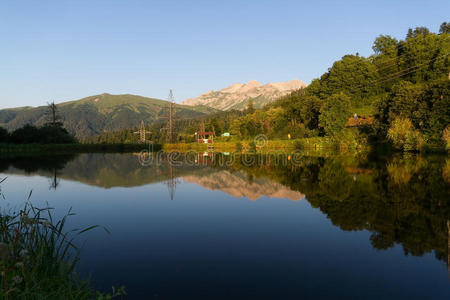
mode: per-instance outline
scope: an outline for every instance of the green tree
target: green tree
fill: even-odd
[[[444,22],[440,25],[440,28],[439,33],[441,34],[448,33],[446,34],[450,33],[450,23]]]
[[[320,110],[322,102],[318,97],[314,96],[303,96],[300,102],[301,105],[299,110],[300,112],[300,117],[303,123],[309,130],[318,129]]]
[[[209,121],[208,127],[207,125],[208,130],[214,131],[216,136],[220,136],[222,133],[222,128],[219,123],[216,117],[212,117]]]
[[[396,117],[393,122],[391,126],[388,131],[387,135],[394,145],[396,147],[404,151],[414,151],[419,149],[422,143],[422,139],[420,133],[416,130],[415,130],[413,125],[411,121],[407,118],[401,117]]]
[[[450,123],[450,80],[445,78],[435,81],[426,87],[420,99],[420,109],[418,112],[422,124],[419,128],[425,135],[428,140],[433,143],[438,143],[441,139],[442,132]]]
[[[319,119],[320,123],[320,126],[324,128],[326,134],[330,136],[335,136],[339,134],[344,128],[346,123],[351,116],[351,108],[350,99],[347,95],[342,92],[333,95],[326,99],[320,111],[320,115]]]
[[[382,88],[387,89],[396,81],[394,80],[389,80],[385,81],[385,79],[390,78],[394,74],[396,74],[399,70],[398,60],[399,42],[395,39],[388,35],[381,35],[376,38],[372,47],[375,53],[373,60],[373,62],[377,68]]]
[[[246,112],[247,114],[251,114],[254,113],[255,109],[254,108],[254,103],[253,99],[250,99],[248,102]]]
[[[7,130],[5,128],[1,127],[0,128],[0,143],[5,143],[9,142],[9,134]]]
[[[410,81],[414,83],[424,82],[434,80],[448,76],[448,71],[450,67],[450,63],[448,54],[450,51],[450,44],[448,41],[449,34],[443,34],[439,35],[432,33],[424,33],[420,31],[403,42],[399,58],[399,63],[400,73],[394,74],[394,78],[400,77],[404,80]]]
[[[232,123],[230,127],[230,131],[231,135],[240,138],[242,138],[241,123],[242,122],[238,119],[235,119]]]
[[[368,59],[360,56],[352,55],[346,55],[340,60],[335,62],[328,72],[321,76],[319,93],[314,94],[320,98],[324,99],[334,94],[342,91],[351,97],[353,106],[361,106],[367,103],[372,96],[376,95],[379,91],[379,87],[376,83],[379,77],[376,66]]]
[[[20,144],[35,143],[39,143],[40,141],[40,133],[38,128],[32,125],[28,124],[26,124],[26,125],[13,131],[11,134],[11,141],[14,143]]]
[[[386,55],[392,57],[396,57],[397,53],[398,40],[397,40],[389,35],[379,35],[381,36],[377,37],[373,44],[372,48],[374,51],[376,55]]]
[[[450,81],[447,79],[442,79],[433,82],[428,85],[424,83],[416,84],[406,81],[401,81],[397,84],[393,86],[392,91],[388,96],[379,101],[377,108],[376,118],[380,134],[387,133],[387,129],[391,126],[394,119],[398,117],[406,118],[410,120],[415,129],[420,130],[426,140],[432,143],[441,143],[442,130],[450,123]]]
[[[53,125],[47,125],[38,129],[39,141],[37,142],[44,144],[67,144],[76,143],[77,141],[73,136],[69,134],[67,130],[62,127]]]

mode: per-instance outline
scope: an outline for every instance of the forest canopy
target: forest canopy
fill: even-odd
[[[337,139],[350,136],[359,141],[388,142],[402,150],[417,151],[428,145],[444,148],[449,144],[450,124],[450,42],[449,23],[443,22],[437,34],[424,27],[410,28],[404,39],[399,40],[389,35],[379,35],[372,44],[373,54],[368,57],[363,57],[357,53],[345,55],[331,66],[321,77],[314,80],[305,88],[296,91],[260,109],[254,109],[250,99],[246,110],[221,112],[199,117],[176,120],[175,129],[178,141],[192,142],[196,131],[214,131],[217,137],[226,132],[231,134],[226,140],[237,140],[250,139],[259,134],[263,134],[272,139],[296,139],[327,136]],[[90,142],[134,142],[138,138],[132,133],[135,128],[118,132],[107,132],[91,138]],[[164,122],[157,122],[146,127],[152,132],[151,139],[156,142],[165,142]],[[394,132],[398,130],[406,130],[406,132]],[[401,126],[409,123],[411,126]]]

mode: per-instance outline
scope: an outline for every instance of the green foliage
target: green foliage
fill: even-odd
[[[444,140],[446,150],[449,151],[450,149],[450,125],[449,125],[444,129],[443,134],[443,142]]]
[[[9,142],[9,132],[4,128],[0,127],[0,145],[1,143],[5,143]]]
[[[18,129],[11,133],[11,137],[10,139],[12,143],[20,144],[31,143],[38,143],[39,141],[39,132],[38,128],[29,124],[28,124]]]
[[[344,92],[351,97],[351,102],[353,106],[361,106],[367,104],[369,98],[379,93],[379,88],[375,83],[379,78],[376,66],[368,59],[357,55],[346,55],[340,60],[335,62],[328,72],[321,76],[320,81],[320,88],[314,94],[322,99],[324,99],[332,95],[340,92]]]
[[[346,123],[351,116],[350,98],[342,92],[341,93],[332,95],[332,96],[326,99],[322,107],[321,107],[319,120],[320,122],[320,126],[324,128],[326,134],[330,136],[337,136],[344,128]]]
[[[75,236],[98,227],[92,226],[83,229],[65,232],[65,225],[68,217],[73,215],[72,211],[58,221],[54,220],[50,208],[37,208],[28,202],[19,212],[0,213],[0,225],[2,229],[0,233],[0,269],[2,276],[2,284],[0,288],[0,298],[5,299],[90,299],[94,297],[101,299],[110,299],[124,294],[124,289],[114,290],[112,295],[97,292],[90,286],[88,281],[79,279],[74,275],[74,270],[79,258],[79,250],[74,243]]]
[[[417,83],[435,80],[447,75],[448,75],[450,45],[449,34],[443,34],[439,35],[435,34],[427,33],[423,31],[418,31],[401,44],[401,50],[399,54],[398,62],[400,71],[404,70],[401,74],[402,79]]]
[[[60,126],[46,125],[38,128],[32,125],[27,124],[21,128],[17,129],[10,134],[9,141],[16,144],[34,144],[32,143],[41,144],[70,144],[77,143],[77,140],[73,136],[69,134],[67,130]]]
[[[222,133],[222,128],[218,121],[216,117],[212,117],[209,121],[209,123],[207,127],[206,128],[207,131],[211,131],[215,133],[216,136],[220,136]]]
[[[110,132],[105,132],[101,134],[93,136],[82,141],[86,143],[105,144],[135,144],[139,143],[139,128],[133,126],[133,128]],[[147,138],[151,140],[153,134],[147,134]],[[146,127],[146,131],[150,131],[150,129]]]
[[[388,56],[391,57],[395,57],[397,54],[398,41],[394,38],[393,38],[389,35],[379,35],[381,36],[377,37],[373,44],[372,48],[375,53],[377,56],[382,55]]]
[[[254,113],[255,109],[254,108],[254,100],[252,99],[250,99],[247,104],[246,114],[247,112],[247,114],[251,114]]]
[[[440,26],[440,28],[439,33],[441,34],[445,34],[445,33],[449,34],[450,32],[450,22],[443,22]]]
[[[427,141],[431,143],[441,143],[441,138],[443,130],[450,122],[450,81],[447,79],[440,79],[428,84],[423,83],[419,84],[414,84],[403,80],[394,86],[391,93],[385,98],[379,101],[376,116],[380,131],[386,130],[391,126],[393,121],[397,116],[407,118],[411,121],[414,128],[419,130],[424,136]]]
[[[396,147],[402,150],[407,151],[415,151],[419,150],[422,143],[422,139],[421,135],[418,131],[414,129],[412,122],[407,118],[402,117],[398,117],[393,120],[391,127],[389,128],[387,136],[393,143]]]
[[[400,42],[388,35],[380,35],[373,43],[374,56],[366,58],[356,55],[347,55],[335,62],[329,70],[318,79],[313,80],[307,88],[295,91],[273,103],[266,106],[260,111],[249,113],[233,121],[232,132],[236,138],[249,138],[261,133],[265,134],[270,138],[285,138],[289,133],[294,139],[319,136],[325,133],[330,136],[338,136],[342,139],[354,140],[356,144],[365,144],[369,138],[376,140],[358,132],[357,136],[343,131],[348,120],[354,113],[366,119],[375,117],[375,131],[380,139],[384,139],[395,117],[400,116],[410,119],[414,127],[427,143],[442,144],[442,133],[449,120],[450,115],[448,70],[450,66],[448,54],[450,50],[449,34],[445,33],[444,23],[444,31],[437,35],[422,27],[410,30],[406,40]],[[409,145],[416,144],[422,139],[417,134],[408,136]],[[338,93],[345,93],[344,100],[335,98]]]

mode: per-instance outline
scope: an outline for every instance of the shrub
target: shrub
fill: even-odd
[[[366,148],[368,145],[368,140],[366,135],[362,133],[361,134],[357,128],[346,128],[341,131],[341,133],[336,137],[336,141],[340,148],[345,148],[349,150],[358,150]]]
[[[11,134],[11,142],[14,143],[20,144],[33,143],[39,143],[39,129],[33,125],[27,124],[21,128],[14,130]]]
[[[449,125],[444,129],[443,134],[443,138],[447,152],[448,151],[450,150],[450,125]]]
[[[77,143],[75,137],[68,133],[66,129],[60,126],[54,125],[46,125],[39,128],[29,124],[27,124],[21,128],[17,129],[11,133],[10,138],[10,142],[18,144],[31,144],[35,143],[44,144],[64,144]]]
[[[396,117],[392,123],[388,131],[387,136],[392,142],[395,147],[404,151],[415,151],[419,150],[423,142],[421,134],[416,130],[414,128],[411,121],[408,118]]]

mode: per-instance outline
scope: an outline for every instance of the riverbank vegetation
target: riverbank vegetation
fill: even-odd
[[[75,270],[79,257],[79,248],[74,244],[75,237],[98,226],[93,226],[77,230],[67,231],[65,227],[67,218],[74,214],[69,211],[67,215],[59,220],[55,220],[51,208],[38,208],[27,202],[23,208],[18,211],[4,211],[0,213],[0,272],[1,276],[0,299],[111,299],[125,294],[123,287],[111,294],[104,294],[94,289],[88,280],[81,279],[76,275]]]
[[[50,124],[38,127],[28,124],[24,126],[15,130],[10,133],[5,129],[0,127],[0,144],[74,144],[78,142],[73,136],[68,133],[68,131],[61,126],[57,125],[52,125]]]

